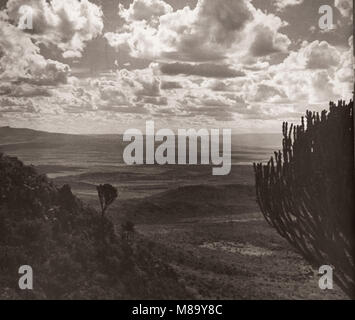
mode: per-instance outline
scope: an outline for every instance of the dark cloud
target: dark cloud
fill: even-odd
[[[201,1],[200,20],[198,23],[205,31],[213,34],[213,38],[211,40],[217,43],[230,45],[232,41],[236,40],[236,31],[242,30],[248,21],[252,20],[252,14],[248,6],[246,1],[222,0],[224,1],[209,0]]]
[[[201,48],[194,45],[189,46],[186,40],[186,46],[189,47],[184,50],[178,51],[161,52],[162,59],[163,58],[173,61],[195,62],[195,61],[199,62],[203,62],[220,61],[226,58],[224,53],[218,51],[210,50],[201,50]]]
[[[282,90],[272,86],[263,84],[259,84],[257,88],[257,91],[255,95],[251,100],[257,102],[267,101],[271,98],[278,97],[283,99],[287,99],[287,95]]]
[[[46,87],[30,85],[26,83],[19,81],[18,82],[4,83],[0,83],[0,96],[3,96],[19,98],[27,98],[43,96],[43,97],[47,97],[51,96],[51,91],[47,88]]]
[[[22,103],[7,98],[4,98],[0,99],[0,113],[17,113],[21,114],[28,113],[38,113],[38,110],[36,109],[31,101],[25,102],[20,102]]]
[[[229,106],[218,107],[218,108],[214,106],[190,106],[187,111],[179,116],[194,118],[192,117],[204,116],[213,119],[217,121],[232,121],[233,119],[233,108]]]
[[[142,87],[142,89],[136,91],[137,96],[144,96],[153,97],[157,97],[161,95],[160,88],[160,80],[157,78],[153,77],[147,81],[147,79],[140,79],[140,83]]]
[[[316,41],[309,45],[305,50],[304,55],[307,61],[306,67],[310,69],[328,69],[331,67],[338,66],[340,62],[340,56],[336,48],[331,46],[325,41],[321,42]]]
[[[280,34],[276,37],[274,32],[269,28],[261,26],[257,30],[257,34],[252,45],[250,49],[251,53],[254,57],[262,57],[271,55],[277,53],[282,52],[286,52],[287,49],[290,43],[287,37]]]
[[[141,97],[137,99],[137,101],[145,104],[160,105],[160,106],[169,104],[168,103],[168,101],[167,97],[151,97],[147,96],[145,97]]]
[[[147,109],[143,106],[141,105],[138,105],[134,106],[102,106],[100,107],[100,111],[110,112],[114,113],[133,114],[147,114],[149,113]]]
[[[205,81],[203,85],[205,87],[212,90],[213,91],[217,91],[217,92],[221,91],[222,92],[231,91],[231,87],[226,83],[223,81],[215,79],[210,79],[206,81]]]
[[[176,81],[162,81],[160,88],[163,90],[180,89],[184,87],[179,83]]]
[[[244,72],[237,70],[231,68],[225,65],[213,64],[195,64],[197,65],[181,63],[175,62],[177,63],[165,64],[161,64],[160,69],[163,74],[172,75],[180,75],[178,74],[192,75],[204,77],[219,78],[229,78],[240,77],[245,76]]]

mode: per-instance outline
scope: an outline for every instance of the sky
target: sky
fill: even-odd
[[[121,133],[130,128],[144,129],[146,120],[154,120],[157,128],[231,128],[234,133],[260,133],[279,132],[283,121],[298,122],[307,109],[319,111],[327,108],[330,100],[351,99],[354,83],[353,60],[353,13],[351,0],[122,0],[0,0],[0,126],[23,127],[54,132],[75,133]],[[333,28],[324,30],[319,27],[321,5],[330,5],[333,13]],[[31,8],[32,28],[26,29],[19,28],[24,16],[23,6]]]

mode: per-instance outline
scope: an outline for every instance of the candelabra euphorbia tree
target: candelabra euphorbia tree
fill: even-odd
[[[283,150],[276,153],[267,164],[254,164],[256,184],[257,201],[264,216],[268,223],[277,230],[279,234],[285,238],[313,265],[318,268],[323,265],[331,265],[334,269],[334,280],[349,297],[355,298],[355,231],[354,190],[354,139],[353,102],[347,103],[339,100],[338,104],[330,103],[329,112],[324,111],[320,114],[307,111],[306,117],[302,119],[301,125],[295,126],[283,123]]]

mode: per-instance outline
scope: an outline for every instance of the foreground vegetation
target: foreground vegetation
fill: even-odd
[[[160,259],[150,253],[150,242],[137,239],[133,242],[126,241],[120,235],[116,234],[114,226],[108,218],[82,202],[73,195],[68,185],[58,188],[48,181],[45,175],[38,175],[32,167],[26,166],[18,159],[0,154],[0,299],[147,299],[192,298],[184,286],[180,284],[175,272]],[[33,268],[34,278],[34,290],[23,291],[18,288],[18,270],[21,265],[29,265]]]
[[[304,256],[307,261],[317,268],[323,265],[330,265],[335,268],[334,277],[337,283],[349,297],[355,298],[355,249],[354,172],[354,139],[353,102],[347,103],[339,100],[338,104],[330,103],[330,112],[324,111],[320,114],[308,111],[300,126],[293,127],[284,122],[283,129],[283,151],[275,152],[275,157],[271,159],[267,165],[259,164],[255,166],[257,199],[261,210],[268,222]]]

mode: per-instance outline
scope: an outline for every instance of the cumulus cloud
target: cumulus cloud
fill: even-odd
[[[64,57],[80,57],[86,43],[101,33],[103,26],[101,8],[87,0],[71,0],[65,1],[53,0],[49,1],[41,0],[8,0],[0,18],[0,81],[15,81],[19,83],[26,83],[39,86],[46,85],[54,86],[67,83],[70,75],[70,68],[68,64],[46,58],[42,55],[40,46],[44,45],[51,48],[55,47],[61,51]],[[20,10],[25,6],[31,7],[33,30],[21,30],[18,26],[24,11]],[[40,89],[33,89],[30,95],[43,94]]]
[[[316,40],[311,43],[303,42],[300,49],[296,52],[291,53],[284,61],[285,65],[287,65],[291,68],[297,68],[320,69],[327,69],[338,66],[340,62],[340,50],[332,45],[325,41],[320,41]]]
[[[335,5],[342,15],[342,16],[347,17],[352,17],[353,13],[353,1],[351,0],[335,0]]]
[[[278,100],[287,99],[287,96],[283,90],[276,87],[277,86],[272,86],[264,84],[261,84],[263,83],[257,85],[257,89],[255,95],[251,99],[257,102],[277,102],[274,100]]]
[[[302,4],[305,1],[303,0],[274,0],[274,4],[278,11],[282,11],[286,8],[290,6],[294,6]]]
[[[271,66],[268,71],[268,76],[263,83],[282,90],[286,93],[289,103],[297,104],[299,108],[304,108],[304,103],[319,104],[323,104],[335,99],[350,99],[352,95],[353,76],[352,71],[351,47],[347,48],[335,47],[324,41],[314,41],[310,43],[304,42],[299,50],[293,52],[280,64]]]
[[[291,42],[286,35],[280,34],[275,33],[271,28],[263,26],[256,27],[257,32],[254,40],[251,46],[250,51],[253,56],[258,57],[262,57],[270,55],[276,53],[281,52],[286,52]]]
[[[155,106],[167,105],[168,102],[167,97],[163,96],[160,88],[161,82],[159,78],[155,76],[151,68],[141,70],[129,71],[124,69],[112,74],[110,77],[102,77],[98,79],[90,80],[86,90],[89,90],[96,98],[94,104],[98,110],[107,110],[112,107],[123,107],[123,108],[113,109],[109,109],[112,111],[122,112],[124,108],[142,108],[142,112],[145,112],[143,108],[147,105],[157,105]]]
[[[124,9],[124,6],[121,4],[119,4],[120,14],[125,20],[131,22],[139,20],[145,20],[149,22],[156,22],[160,16],[164,15],[173,11],[171,6],[166,3],[166,2],[158,0],[147,0],[139,1],[135,0],[129,7],[128,9]]]
[[[217,79],[207,79],[209,80],[205,80],[202,84],[202,86],[213,91],[217,91],[226,92],[231,91],[231,85],[229,85],[224,81]]]
[[[32,11],[32,18],[33,30],[30,31],[31,38],[36,40],[37,43],[41,43],[48,46],[50,45],[55,46],[62,51],[63,57],[68,58],[81,57],[83,51],[87,42],[95,38],[102,32],[103,28],[102,11],[98,6],[86,0],[68,0],[64,1],[60,0],[53,0],[49,1],[43,0],[8,0],[7,5],[6,12],[9,18],[17,26],[22,16],[20,8],[23,6],[29,6]]]
[[[145,0],[135,0],[129,8],[120,7],[120,16],[126,21],[122,29],[115,33],[106,33],[105,36],[111,46],[120,49],[124,48],[130,52],[131,56],[139,58],[168,60],[178,62],[196,62],[221,61],[231,57],[247,57],[251,50],[257,57],[267,56],[277,52],[283,52],[287,50],[290,41],[286,35],[280,33],[279,29],[286,24],[280,18],[256,9],[249,0],[234,1],[230,0],[198,0],[195,8],[186,7],[175,11],[162,0],[149,1]],[[254,43],[250,49],[250,39],[255,39]],[[155,10],[147,8],[154,5]],[[262,39],[263,43],[259,45],[258,42]]]
[[[65,83],[70,69],[68,65],[59,62],[44,58],[40,53],[39,47],[35,44],[32,41],[28,35],[16,27],[8,23],[7,21],[0,18],[0,80],[18,80],[31,82],[37,84],[50,84]]]

